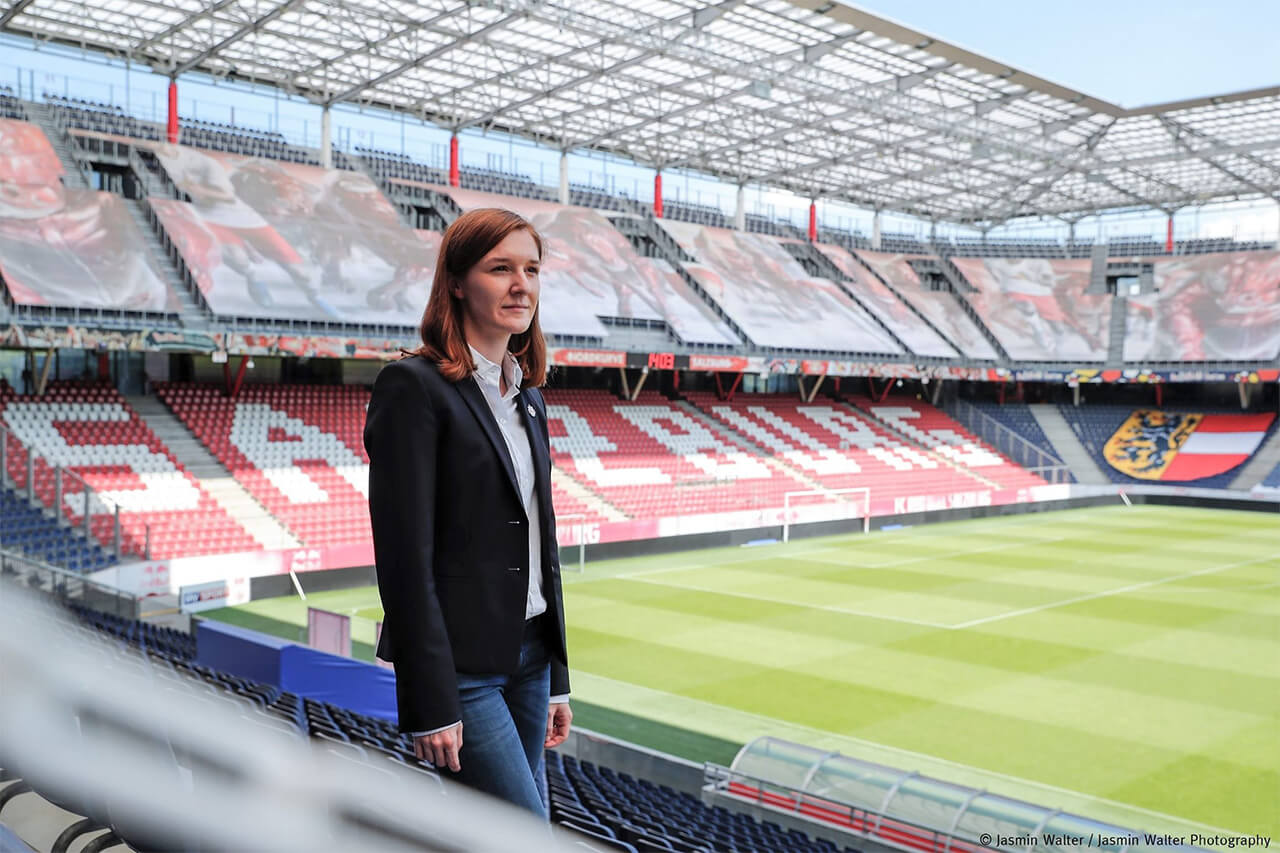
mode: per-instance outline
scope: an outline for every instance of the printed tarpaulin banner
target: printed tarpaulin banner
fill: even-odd
[[[1275,418],[1275,414],[1216,414],[1182,413],[1153,410],[1137,410],[1132,413],[1108,440],[1103,451],[1107,462],[1118,471],[1134,478],[1158,481],[1188,481],[1202,479],[1226,472],[1246,461],[1260,445]]]

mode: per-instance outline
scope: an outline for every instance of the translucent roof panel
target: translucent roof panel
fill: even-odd
[[[1280,197],[1280,87],[1130,110],[1093,98],[839,2],[803,0],[558,0],[439,0],[430,4],[388,0],[20,0],[0,14],[0,26],[10,33],[123,55],[168,75],[196,71],[280,86],[322,104],[350,102],[406,111],[454,130],[475,127],[504,130],[566,150],[599,148],[659,169],[690,168],[736,183],[755,184],[943,221],[985,226],[1032,215],[1074,220],[1107,209],[1144,207],[1169,210],[1210,201]]]
[[[828,805],[833,803],[870,813],[876,826],[883,822],[899,822],[986,847],[1033,851],[1037,853],[1065,853],[1088,846],[1110,853],[1120,853],[1135,845],[1131,842],[1143,827],[1121,827],[1012,798],[768,736],[755,739],[741,748],[729,769],[728,781],[752,785],[764,784],[788,788]],[[1172,848],[1186,853],[1196,848],[1176,844]]]

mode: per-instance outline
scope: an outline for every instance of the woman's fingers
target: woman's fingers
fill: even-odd
[[[460,752],[462,744],[462,723],[460,722],[454,726],[443,731],[415,738],[414,742],[415,754],[421,759],[430,761],[436,768],[447,767],[455,772],[460,771]]]
[[[571,726],[572,714],[570,707],[567,703],[559,703],[550,706],[548,712],[547,736],[543,746],[547,748],[552,748],[561,744],[566,740]]]

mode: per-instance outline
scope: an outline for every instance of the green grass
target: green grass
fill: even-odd
[[[1116,507],[940,524],[908,530],[590,563],[585,574],[564,578],[575,713],[579,724],[701,761],[728,762],[736,746],[764,734],[774,735],[1132,826],[1186,831],[1196,825],[1280,837],[1280,523],[1264,514],[1153,507]],[[291,598],[260,601],[209,615],[296,637],[307,605]],[[353,625],[357,656],[367,656],[379,607],[375,588],[310,595],[309,604],[365,617]]]

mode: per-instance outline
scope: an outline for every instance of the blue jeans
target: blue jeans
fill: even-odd
[[[454,773],[446,767],[439,769],[442,775],[532,811],[546,820],[549,815],[544,782],[544,747],[549,702],[550,678],[549,653],[542,635],[542,618],[527,623],[521,648],[519,668],[512,676],[456,673],[461,707],[463,745],[459,754],[460,772]]]

